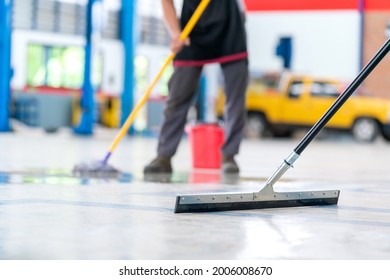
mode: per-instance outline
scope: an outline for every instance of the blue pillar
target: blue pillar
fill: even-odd
[[[281,37],[279,41],[279,43],[276,48],[276,55],[282,58],[283,62],[283,68],[286,69],[291,69],[291,63],[293,50],[292,43],[292,37]]]
[[[92,38],[94,30],[93,29],[93,5],[100,0],[88,0],[86,14],[86,33],[85,56],[84,79],[82,90],[82,93],[80,103],[82,113],[81,114],[81,120],[79,125],[74,129],[75,133],[85,135],[90,135],[93,133],[94,117],[94,98],[95,90],[92,83]]]
[[[121,107],[121,123],[123,124],[126,120],[128,116],[131,112],[134,106],[134,89],[135,85],[134,74],[134,65],[135,33],[135,28],[136,0],[130,1],[126,0],[122,0],[121,31],[121,38],[123,42],[124,48],[124,81],[122,98]],[[132,126],[129,130],[129,133],[133,133],[133,129]]]
[[[12,0],[0,0],[0,67],[0,132],[7,132],[11,130],[9,122],[9,116],[10,94],[11,69],[10,65],[11,61],[11,48],[12,14]]]

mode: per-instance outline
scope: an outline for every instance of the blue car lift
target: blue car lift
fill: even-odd
[[[9,123],[9,110],[11,94],[10,88],[11,74],[11,42],[12,20],[12,0],[0,0],[0,132],[8,132],[12,130]]]
[[[122,125],[132,110],[134,105],[133,97],[134,81],[134,24],[136,1],[122,0],[121,29],[121,36],[124,46],[124,59],[125,63],[124,68],[124,87],[122,97],[122,116],[121,120]],[[87,4],[87,25],[86,34],[85,57],[85,63],[84,80],[80,104],[82,112],[80,125],[74,129],[76,134],[89,135],[93,134],[94,116],[94,98],[95,90],[92,84],[91,78],[92,68],[92,38],[94,30],[93,29],[93,5],[102,0],[89,0]],[[132,129],[129,130],[131,133]]]
[[[135,85],[134,74],[134,65],[135,33],[135,24],[136,0],[130,1],[126,0],[122,0],[121,29],[121,38],[123,43],[124,49],[124,80],[122,97],[121,102],[121,124],[123,125],[129,115],[133,109],[134,105],[134,89]],[[133,127],[131,127],[128,131],[131,135],[134,131]]]
[[[89,0],[87,4],[86,17],[87,15],[86,24],[86,34],[85,55],[84,78],[80,102],[81,112],[82,110],[80,124],[74,130],[75,134],[88,135],[93,135],[93,127],[95,120],[94,115],[94,111],[95,107],[94,100],[95,90],[91,80],[92,68],[92,36],[94,31],[93,28],[93,5],[101,0]]]

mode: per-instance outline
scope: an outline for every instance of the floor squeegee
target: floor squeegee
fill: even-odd
[[[332,205],[337,204],[340,192],[339,190],[310,191],[294,192],[274,192],[274,185],[294,163],[305,149],[328,122],[356,90],[387,54],[390,49],[390,37],[381,48],[361,71],[358,75],[337,99],[313,127],[309,131],[303,138],[293,151],[288,155],[274,173],[267,181],[263,189],[257,192],[237,193],[210,193],[188,194],[179,194],[176,198],[175,213],[242,210],[270,208],[291,207],[322,205]]]

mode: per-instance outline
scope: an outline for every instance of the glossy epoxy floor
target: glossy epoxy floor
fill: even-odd
[[[338,206],[290,208],[194,214],[173,214],[176,194],[212,191],[259,191],[268,177],[299,142],[300,138],[288,140],[244,140],[238,160],[241,167],[240,177],[226,177],[215,171],[191,170],[189,143],[184,139],[174,160],[175,173],[168,178],[143,178],[142,167],[154,156],[156,138],[128,137],[122,141],[112,158],[110,163],[124,172],[117,178],[73,178],[69,172],[76,163],[102,158],[117,131],[97,129],[94,138],[76,137],[66,128],[55,134],[46,134],[39,130],[16,126],[16,133],[0,135],[0,259],[135,259],[139,260],[156,259],[309,259],[390,259],[390,176],[388,160],[390,156],[390,144],[380,140],[372,144],[358,144],[348,137],[332,137],[317,140],[311,144],[298,160],[294,169],[289,170],[275,187],[276,191],[287,191],[341,189]]]

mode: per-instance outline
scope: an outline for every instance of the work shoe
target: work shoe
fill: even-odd
[[[239,168],[234,158],[234,156],[223,156],[222,163],[222,169],[223,173],[239,173]]]
[[[168,157],[158,156],[155,159],[144,168],[144,173],[171,173],[172,171],[171,160],[172,159]]]

